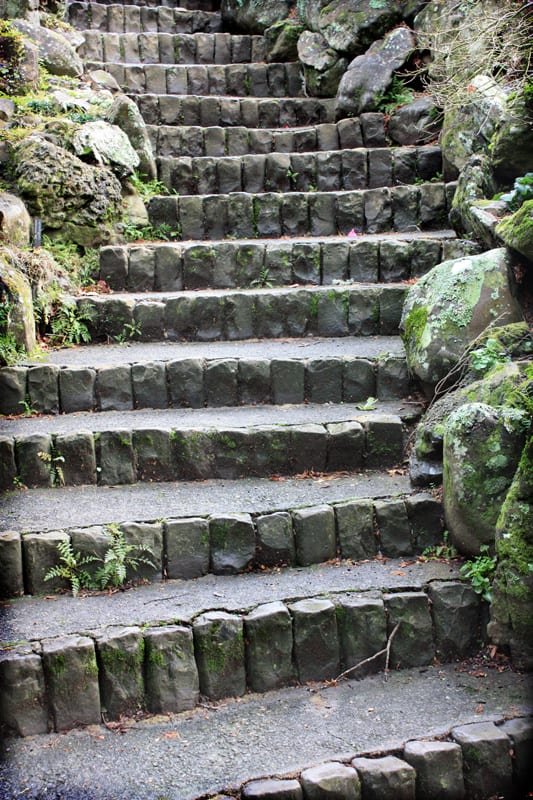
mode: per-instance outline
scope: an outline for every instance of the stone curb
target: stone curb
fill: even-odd
[[[301,98],[303,94],[303,86],[300,62],[292,62],[276,64],[203,64],[199,65],[167,64],[121,64],[119,55],[118,62],[103,62],[95,60],[85,61],[86,70],[105,69],[120,85],[126,87],[129,95],[150,94],[162,95],[217,96],[267,98]]]
[[[342,282],[386,283],[420,277],[442,261],[473,252],[472,243],[436,238],[377,240],[362,236],[331,240],[261,241],[247,240],[205,243],[173,242],[105,246],[100,251],[100,277],[114,291],[176,291],[204,288],[245,288],[264,277],[266,281],[279,285],[331,285]]]
[[[344,191],[310,192],[269,192],[257,194],[235,192],[231,194],[166,196],[155,197],[150,201],[148,210],[151,224],[155,227],[174,219],[171,230],[178,238],[199,240],[222,239],[228,236],[239,238],[279,238],[283,236],[325,236],[346,235],[350,232],[374,234],[393,230],[398,232],[437,229],[447,226],[447,218],[455,190],[455,183],[422,183],[424,184]]]
[[[138,105],[146,124],[157,125],[230,126],[237,125],[264,129],[302,126],[335,122],[336,99],[303,98],[219,97],[164,95],[154,92],[141,94],[133,92],[131,96]]]
[[[180,2],[180,8],[174,8],[171,1],[154,4],[147,3],[142,6],[136,6],[129,3],[119,4],[115,1],[107,3],[72,2],[67,5],[68,21],[75,29],[87,32],[91,29],[116,33],[131,32],[166,32],[171,29],[177,33],[214,33],[222,31],[221,13],[208,10],[185,10],[186,2]],[[205,4],[210,8],[213,4]]]
[[[235,574],[253,569],[315,564],[338,557],[358,561],[380,557],[400,557],[417,555],[442,541],[442,504],[424,493],[397,498],[344,500],[336,503],[247,514],[228,514],[203,517],[173,517],[157,522],[125,522],[117,526],[128,544],[141,544],[149,549],[154,566],[129,575],[132,580],[191,579],[207,574]],[[108,525],[94,525],[46,532],[33,531],[0,533],[0,561],[3,566],[0,578],[0,597],[15,597],[24,594],[44,594],[66,587],[62,581],[44,581],[46,572],[59,563],[57,547],[59,542],[70,541],[73,550],[81,555],[103,558],[111,540]],[[453,632],[455,620],[450,616],[448,625],[439,626],[435,631],[441,648],[448,653],[457,634]],[[443,589],[434,601],[442,611],[451,615],[453,605]],[[384,509],[391,509],[387,517]],[[397,540],[399,528],[402,538]]]
[[[173,33],[144,32],[140,33],[129,30],[125,33],[115,32],[86,31],[84,43],[78,52],[85,59],[92,62],[133,64],[204,65],[223,65],[253,63],[265,61],[265,42],[262,36],[233,35],[226,33],[196,32],[192,34],[179,32]],[[122,17],[122,9],[119,9],[117,22],[113,11],[113,24],[123,24]],[[111,9],[107,8],[107,16],[109,20]]]
[[[390,631],[391,597],[399,603],[416,597],[417,608],[402,620],[395,637],[405,657],[391,659],[391,669],[431,664],[439,647],[433,638],[428,649],[420,652],[416,640],[410,641],[410,628],[422,625],[432,631],[438,613],[426,592],[400,592],[390,595],[373,592],[332,594],[330,598],[308,598],[298,601],[267,603],[241,614],[210,610],[187,622],[142,627],[111,626],[79,635],[67,635],[9,647],[0,652],[0,721],[10,732],[25,736],[100,722],[101,711],[113,719],[145,709],[153,713],[179,712],[196,706],[200,694],[213,700],[244,695],[248,688],[261,692],[311,680],[329,680],[355,664],[354,657],[368,658],[384,647]],[[464,658],[480,643],[482,602],[470,586],[467,599],[462,581],[445,581],[448,596],[455,586],[458,593],[458,641],[452,658]],[[358,652],[349,643],[354,629],[371,631],[375,634],[359,644]],[[370,671],[383,668],[377,659]],[[484,723],[483,737],[490,739]],[[462,728],[453,737],[460,741]],[[440,590],[430,585],[433,595]],[[376,613],[382,623],[376,626]]]
[[[341,357],[329,359],[232,358],[143,361],[100,368],[96,366],[59,368],[53,365],[0,368],[0,414],[21,414],[26,402],[34,412],[50,414],[108,410],[119,405],[126,409],[185,407],[211,407],[283,403],[288,393],[284,381],[289,374],[294,381],[291,402],[335,403],[364,401],[371,397],[384,400],[406,397],[410,392],[411,386],[404,357],[386,354],[378,358]]]

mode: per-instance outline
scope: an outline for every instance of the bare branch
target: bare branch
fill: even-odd
[[[392,641],[400,625],[399,621],[395,626],[388,638],[386,646],[375,654],[359,662],[339,675],[333,680],[336,682],[342,679],[364,665],[370,663],[381,656],[386,654],[385,677],[386,681],[388,677],[390,652]]]

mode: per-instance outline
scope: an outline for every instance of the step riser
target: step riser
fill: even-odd
[[[226,194],[234,192],[260,193],[267,192],[335,192],[408,185],[426,181],[442,175],[442,157],[440,148],[424,148],[380,149],[355,149],[303,154],[278,154],[215,158],[158,158],[159,178],[169,190],[174,190],[184,195],[207,194]]]
[[[408,395],[411,387],[404,358],[384,355],[382,359],[346,358],[290,359],[280,360],[235,358],[215,359],[183,359],[175,361],[143,361],[117,366],[61,369],[54,366],[0,368],[0,414],[21,414],[26,402],[34,412],[51,414],[85,411],[130,410],[144,408],[190,407],[195,408],[265,404],[363,402],[370,396],[381,400],[400,399]]]
[[[352,422],[220,429],[206,428],[117,430],[90,432],[90,420],[85,419],[80,433],[0,436],[0,452],[3,459],[0,488],[7,489],[20,484],[32,487],[133,484],[138,481],[158,481],[201,480],[218,478],[265,477],[275,474],[294,475],[313,470],[320,472],[367,468],[376,469],[395,466],[401,462],[404,454],[404,429],[398,416],[362,416]]]
[[[168,33],[128,33],[124,34],[89,31],[85,33],[85,43],[80,49],[80,56],[91,62],[157,65],[217,65],[248,64],[265,60],[265,44],[263,36],[233,36],[223,33],[172,34]]]
[[[174,9],[176,5],[176,0],[146,0],[111,0],[102,0],[97,4],[90,4],[93,5],[113,6],[115,5],[131,7],[148,8],[157,8],[161,7]],[[198,13],[207,12],[220,12],[220,0],[180,0],[179,5],[180,9],[190,10]]]
[[[240,239],[306,236],[325,236],[346,235],[350,232],[374,234],[392,231],[405,232],[446,227],[455,188],[454,184],[425,183],[419,186],[402,186],[345,192],[273,193],[253,194],[236,192],[230,195],[186,196],[157,197],[150,200],[148,212],[151,224],[155,227],[165,225],[181,239],[188,240],[223,239],[227,236]]]
[[[268,604],[246,614],[215,612],[200,615],[195,621],[144,629],[133,626],[94,631],[93,636],[75,635],[40,640],[32,653],[31,645],[7,652],[0,661],[3,723],[21,736],[69,729],[75,726],[100,723],[103,710],[111,720],[146,709],[154,713],[178,712],[194,708],[201,694],[213,700],[244,695],[249,688],[256,693],[304,682],[330,680],[347,668],[383,649],[395,624],[401,622],[391,648],[391,663],[395,668],[422,667],[431,663],[437,651],[443,660],[465,657],[473,648],[480,631],[481,601],[470,591],[465,599],[464,584],[454,581],[429,590],[391,594],[332,595],[332,600],[313,598],[298,602]],[[461,622],[449,639],[443,639],[443,632],[448,630],[449,593],[455,594],[454,612]],[[370,671],[382,669],[385,661],[376,659]],[[364,646],[357,642],[356,636],[366,630]],[[30,699],[26,687],[31,680],[32,690]],[[416,643],[410,631],[417,629]]]
[[[68,22],[76,29],[84,31],[88,40],[91,30],[113,33],[168,33],[173,34],[216,33],[222,31],[221,14],[203,11],[187,11],[182,8],[166,7],[162,4],[155,7],[112,5],[78,2],[68,5]]]
[[[138,105],[145,122],[151,125],[208,126],[241,126],[264,129],[302,126],[335,122],[335,99],[293,98],[272,99],[252,97],[247,98],[183,96],[152,94],[131,94]]]
[[[178,65],[154,64],[125,66],[119,63],[109,63],[90,60],[85,63],[88,70],[103,69],[114,77],[120,87],[127,87],[128,94],[184,95],[249,97],[260,98],[281,98],[288,97],[301,98],[303,94],[302,77],[299,64],[295,63],[280,64],[216,65]]]
[[[128,522],[118,525],[127,544],[143,544],[150,549],[153,566],[142,565],[139,573],[131,571],[131,580],[159,581],[163,578],[189,580],[208,574],[236,574],[256,569],[284,566],[307,566],[339,557],[358,561],[377,557],[398,558],[420,554],[427,548],[442,543],[441,504],[428,495],[415,495],[405,498],[385,498],[374,503],[372,499],[355,500],[306,508],[302,511],[285,509],[270,513],[217,515],[210,517],[171,518],[161,522]],[[44,581],[48,570],[59,563],[57,543],[68,539],[75,553],[103,558],[112,538],[106,527],[102,525],[49,532],[0,533],[0,552],[6,568],[0,577],[0,597],[47,594],[65,589],[65,582],[59,579]],[[223,552],[216,542],[221,526],[225,528],[227,535]],[[93,574],[98,565],[87,568]]]
[[[310,335],[337,337],[356,335],[397,335],[406,286],[382,285],[374,287],[348,285],[338,288],[295,289],[284,294],[268,289],[237,293],[185,294],[171,298],[129,300],[107,295],[77,298],[77,303],[85,318],[90,315],[91,321],[87,323],[93,341],[113,339],[120,341],[131,339],[138,341],[203,341],[259,339],[299,338]]]
[[[105,281],[112,290],[138,292],[149,291],[176,291],[211,288],[227,289],[248,287],[263,275],[266,281],[276,286],[301,284],[331,285],[337,282],[388,283],[420,277],[442,261],[471,253],[471,244],[459,240],[419,239],[415,241],[401,240],[377,240],[350,238],[333,242],[312,240],[267,243],[250,241],[201,244],[173,243],[105,247],[101,249],[99,278]]]

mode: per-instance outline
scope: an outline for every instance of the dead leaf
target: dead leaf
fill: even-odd
[[[476,707],[475,712],[475,713],[479,714],[484,712],[484,708],[482,704],[480,704]]]
[[[180,739],[181,737],[180,733],[175,731],[168,731],[170,732],[166,732],[163,734],[164,738],[171,739]]]
[[[390,574],[401,576],[405,576],[406,573],[404,571],[400,570],[391,570],[391,572]]]

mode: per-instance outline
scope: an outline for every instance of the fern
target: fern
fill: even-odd
[[[102,565],[95,573],[95,582],[101,589],[110,588],[121,588],[126,582],[128,568],[137,571],[141,565],[149,566],[155,569],[155,565],[147,555],[154,556],[150,549],[139,545],[126,543],[122,530],[117,525],[111,524],[106,527],[111,536],[111,543],[105,554]]]
[[[80,552],[74,552],[70,539],[58,542],[57,547],[61,563],[51,568],[45,575],[44,580],[46,581],[56,578],[69,581],[73,596],[76,597],[81,588],[93,588],[93,579],[89,572],[82,568],[88,564],[99,560],[96,556],[88,555],[82,556]]]

